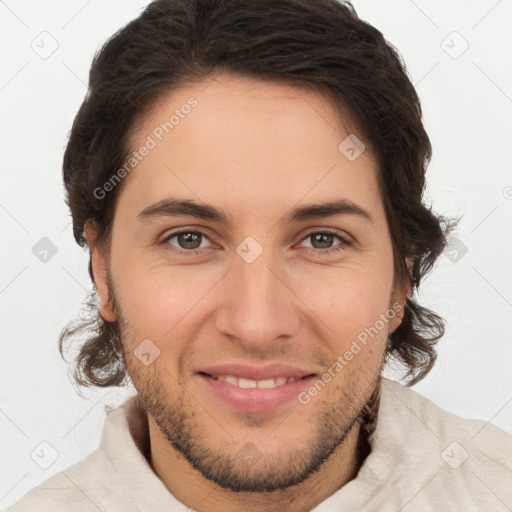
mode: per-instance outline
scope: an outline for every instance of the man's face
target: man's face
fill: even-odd
[[[167,450],[180,452],[202,475],[231,490],[261,491],[284,488],[307,478],[341,445],[376,387],[390,331],[399,324],[398,314],[383,326],[382,318],[397,298],[393,293],[393,264],[391,240],[377,183],[377,167],[368,150],[354,160],[350,152],[341,152],[339,146],[346,137],[330,101],[312,92],[277,83],[220,75],[215,82],[210,80],[174,91],[161,98],[132,139],[134,152],[145,145],[150,148],[127,178],[116,208],[108,269],[115,310],[102,306],[103,317],[119,320],[127,370],[149,415],[150,426]],[[211,206],[223,214],[225,219],[209,218],[148,208],[170,199]],[[368,214],[349,212],[326,215],[322,211],[290,220],[290,212],[310,205],[347,200]],[[344,356],[366,334],[350,361]],[[161,127],[177,111],[172,128]],[[191,108],[182,108],[192,96],[197,103]],[[331,378],[317,384],[330,369]],[[98,293],[106,286],[99,276]],[[316,384],[317,393],[307,391]]]

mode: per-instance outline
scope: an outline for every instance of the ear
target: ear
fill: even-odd
[[[398,328],[403,318],[405,310],[405,306],[406,302],[411,290],[410,285],[410,275],[412,268],[412,261],[410,258],[406,258],[406,263],[408,271],[408,276],[402,288],[395,291],[392,302],[393,308],[397,314],[390,320],[389,324],[391,332]],[[399,304],[399,308],[398,306],[394,306],[395,304]]]
[[[88,220],[84,227],[84,235],[89,248],[93,273],[99,304],[98,309],[103,319],[108,322],[114,322],[117,318],[115,313],[109,305],[109,291],[107,283],[107,259],[99,243],[97,243],[97,231]]]

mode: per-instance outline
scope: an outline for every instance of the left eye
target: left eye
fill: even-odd
[[[309,248],[317,249],[322,250],[327,250],[337,248],[346,244],[348,244],[348,241],[338,234],[329,232],[315,232],[307,235],[302,241],[303,242],[311,240]],[[332,244],[337,238],[341,243],[333,247]]]

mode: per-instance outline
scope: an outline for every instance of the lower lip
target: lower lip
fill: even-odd
[[[288,383],[272,388],[253,388],[245,389],[228,383],[224,381],[216,380],[204,374],[196,374],[210,392],[231,406],[243,412],[265,412],[273,410],[285,404],[291,400],[296,399],[301,391],[311,383],[315,376],[313,375],[303,378],[297,381]]]

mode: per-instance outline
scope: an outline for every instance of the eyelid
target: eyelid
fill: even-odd
[[[203,227],[199,228],[185,226],[177,228],[163,235],[158,241],[158,245],[169,245],[173,248],[168,249],[180,255],[199,255],[207,248],[216,245]],[[329,234],[339,239],[340,243],[329,248],[323,249],[317,249],[313,247],[301,247],[307,251],[319,255],[327,255],[339,250],[345,249],[355,243],[354,238],[346,232],[333,228],[314,227],[309,229],[307,233],[303,234],[299,241],[299,245],[313,235],[318,234]],[[184,233],[193,233],[198,234],[209,241],[211,245],[207,247],[202,247],[194,249],[182,249],[168,242],[173,238]]]
[[[333,228],[322,228],[317,227],[315,228],[311,228],[306,234],[301,237],[301,242],[308,238],[314,234],[329,234],[337,237],[347,245],[355,243],[355,239],[350,235],[347,232]]]
[[[181,226],[167,231],[158,238],[158,242],[162,243],[177,235],[185,233],[195,233],[200,234],[212,242],[212,236],[209,235],[207,228],[201,227],[188,226],[182,227]]]
[[[179,254],[190,255],[194,254],[198,254],[204,250],[210,248],[215,245],[210,236],[202,230],[198,229],[177,229],[179,230],[166,234],[158,241],[158,245],[163,245],[172,246],[172,249],[167,249]],[[183,249],[170,243],[170,240],[180,235],[186,233],[192,233],[200,235],[203,239],[207,239],[210,243],[210,245],[206,247],[201,247],[194,249]]]
[[[346,240],[348,242],[354,242],[355,240],[353,237],[344,231],[339,230],[335,228],[329,228],[316,227],[312,228],[309,228],[308,232],[302,235],[300,242],[307,238],[313,234],[323,233],[328,234],[334,235]],[[177,235],[187,232],[198,233],[209,239],[211,242],[211,236],[206,232],[205,228],[186,227],[182,228],[180,227],[176,229],[175,227],[176,231],[167,232],[159,238],[159,242],[165,241]]]

